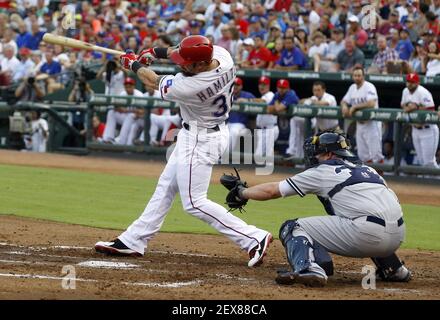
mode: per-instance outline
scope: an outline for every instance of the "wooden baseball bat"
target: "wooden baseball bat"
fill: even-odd
[[[97,51],[101,52],[116,55],[118,57],[126,52],[111,49],[95,45],[82,41],[62,36],[51,34],[46,32],[43,37],[43,41],[47,43],[56,44],[68,47],[75,48],[92,51]]]

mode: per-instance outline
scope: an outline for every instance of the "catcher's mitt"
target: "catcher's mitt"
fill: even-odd
[[[242,190],[248,187],[246,182],[241,180],[240,176],[236,168],[234,168],[235,172],[236,172],[236,176],[232,174],[228,175],[224,174],[221,176],[220,181],[228,190],[230,190],[226,197],[226,203],[229,207],[231,211],[238,209],[241,213],[244,209],[242,208],[247,204],[248,200],[242,198],[240,194]]]

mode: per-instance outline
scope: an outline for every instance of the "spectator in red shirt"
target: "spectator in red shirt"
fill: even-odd
[[[292,0],[277,0],[275,4],[273,9],[279,12],[285,10],[287,12],[288,12],[292,3]]]
[[[388,37],[390,29],[394,29],[393,28],[399,31],[403,28],[401,24],[399,22],[399,15],[398,11],[393,11],[390,13],[389,20],[390,21],[386,21],[380,26],[379,31],[379,33]]]
[[[93,119],[93,139],[96,140],[103,137],[103,135],[105,128],[105,124],[101,122],[98,116],[94,116]]]
[[[234,16],[235,24],[241,34],[242,35],[246,37],[248,34],[249,30],[249,22],[245,19],[244,18],[244,13],[243,9],[239,8],[236,8],[234,12]]]
[[[256,68],[254,69],[266,68],[268,64],[272,59],[272,55],[269,49],[264,46],[264,42],[263,37],[259,35],[254,37],[254,47],[250,52],[247,60],[242,63],[241,67],[248,68]]]
[[[428,30],[432,30],[433,34],[437,36],[439,33],[439,23],[437,19],[437,17],[432,11],[428,11],[425,15],[428,22]]]
[[[368,35],[366,31],[361,28],[359,23],[359,19],[357,16],[353,15],[351,16],[350,16],[348,20],[349,24],[349,28],[348,33],[349,35],[354,36],[354,38],[356,42],[356,47],[360,48],[364,47],[366,44],[368,39]]]

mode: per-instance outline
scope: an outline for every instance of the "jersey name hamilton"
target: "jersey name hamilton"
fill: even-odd
[[[236,71],[232,58],[229,52],[222,47],[214,46],[213,59],[219,61],[219,66],[212,70],[204,72],[191,76],[187,76],[181,73],[175,75],[167,75],[161,78],[159,85],[162,98],[165,100],[176,102],[180,108],[182,118],[185,123],[196,122],[198,127],[205,128],[211,128],[222,123],[228,118],[232,103],[232,94]]]
[[[236,72],[234,67],[227,72],[222,75],[220,79],[219,79],[210,86],[202,91],[201,91],[196,94],[197,96],[200,100],[200,102],[204,102],[209,98],[213,97],[214,96],[230,83],[231,80],[235,78],[235,74]]]

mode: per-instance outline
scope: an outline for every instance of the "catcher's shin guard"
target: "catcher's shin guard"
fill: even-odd
[[[310,258],[310,250],[311,248],[314,256],[314,262],[320,266],[325,272],[328,277],[334,274],[333,262],[331,257],[324,247],[314,240],[314,245],[311,244],[306,237],[302,236],[294,237],[292,233],[295,229],[300,227],[296,219],[293,220],[288,220],[284,222],[280,229],[279,237],[286,250],[287,259],[293,270],[298,273],[308,269],[311,265],[312,262]]]

